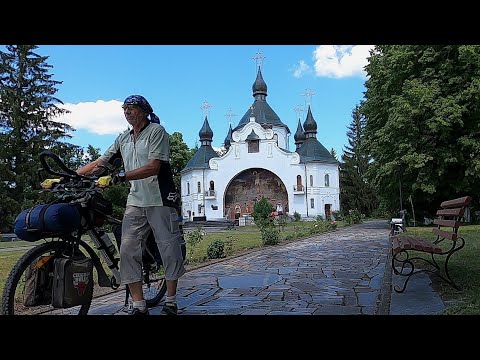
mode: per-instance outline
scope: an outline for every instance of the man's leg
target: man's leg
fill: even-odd
[[[178,284],[178,280],[166,280],[167,293],[165,294],[168,296],[172,296],[176,295],[177,286]]]
[[[179,278],[185,273],[184,261],[181,249],[182,238],[179,223],[178,213],[173,208],[160,206],[149,208],[147,213],[149,224],[153,231],[155,238],[164,267],[167,290],[165,305],[162,313],[172,314],[177,314],[176,293]]]
[[[146,304],[143,296],[142,283],[142,244],[149,230],[147,219],[144,215],[143,209],[136,207],[130,206],[126,209],[122,225],[122,238],[120,252],[120,271],[122,283],[128,286],[133,300],[133,313],[138,313],[137,309],[142,313],[147,313]]]

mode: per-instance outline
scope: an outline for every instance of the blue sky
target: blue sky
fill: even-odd
[[[262,74],[268,88],[267,102],[291,131],[290,150],[295,149],[293,136],[296,130],[299,114],[295,108],[305,108],[310,100],[312,113],[318,125],[317,139],[329,150],[334,147],[340,157],[347,142],[347,127],[350,123],[352,110],[363,99],[365,76],[363,69],[367,62],[368,51],[373,46],[306,45],[77,45],[40,45],[36,53],[49,57],[47,61],[53,67],[50,71],[55,81],[62,81],[55,96],[62,100],[71,113],[57,120],[71,124],[75,129],[71,142],[84,147],[90,144],[103,152],[128,125],[123,115],[121,105],[126,97],[133,94],[141,94],[147,99],[169,133],[180,132],[186,144],[191,148],[200,140],[198,134],[205,118],[204,103],[209,105],[208,120],[214,134],[212,146],[217,149],[222,145],[228,130],[230,119],[234,128],[253,103],[252,85],[256,77],[256,62],[254,58],[259,54],[263,57]],[[302,125],[307,112],[300,114]],[[314,93],[313,97],[304,96],[306,92]]]

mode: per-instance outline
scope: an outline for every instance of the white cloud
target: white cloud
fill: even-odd
[[[353,76],[366,76],[364,68],[367,64],[367,58],[369,55],[369,50],[374,47],[370,45],[358,45],[354,46],[344,45],[320,45],[313,51],[315,75],[321,77],[323,76],[328,77],[339,78]]]
[[[98,135],[117,135],[127,129],[128,125],[124,116],[121,106],[124,103],[116,100],[105,101],[99,100],[95,102],[86,102],[75,104],[71,104],[67,103],[59,106],[71,111],[70,113],[60,116],[57,121],[66,123],[78,130],[82,129]]]
[[[297,63],[299,64],[294,65],[293,69],[293,73],[294,77],[299,78],[305,74],[305,73],[310,71],[311,69],[309,65],[303,60],[301,60]]]

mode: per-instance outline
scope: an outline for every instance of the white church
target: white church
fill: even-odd
[[[264,197],[273,205],[277,212],[292,215],[296,212],[303,218],[315,218],[319,215],[328,220],[332,212],[340,210],[339,163],[316,138],[317,126],[309,105],[303,128],[299,117],[298,126],[294,137],[296,148],[294,152],[288,150],[290,131],[267,102],[267,86],[258,67],[257,77],[252,87],[254,100],[252,106],[248,109],[235,128],[230,127],[224,142],[226,152],[220,157],[212,147],[213,132],[209,125],[207,114],[199,132],[200,144],[199,149],[181,172],[181,188],[182,210],[184,221],[205,220],[234,220],[252,214],[255,203]]]

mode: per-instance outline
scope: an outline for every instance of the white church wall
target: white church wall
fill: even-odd
[[[297,212],[303,217],[316,218],[319,214],[325,219],[325,204],[331,204],[331,212],[339,210],[339,186],[332,186],[326,187],[324,183],[324,176],[327,171],[330,177],[330,184],[338,185],[338,166],[328,164],[307,164],[305,174],[305,164],[297,163],[299,156],[295,153],[288,153],[279,149],[271,142],[260,143],[259,153],[248,153],[248,144],[244,142],[239,143],[233,143],[228,152],[222,158],[212,158],[210,162],[212,169],[194,170],[182,176],[182,193],[186,187],[187,178],[190,182],[191,195],[187,196],[182,194],[183,207],[183,216],[187,216],[189,210],[197,216],[205,216],[210,220],[224,218],[224,197],[226,189],[232,180],[241,172],[250,168],[260,168],[270,171],[278,176],[285,186],[288,194],[289,210],[290,216]],[[297,175],[301,176],[303,188],[303,192],[294,193],[294,188],[297,184]],[[215,197],[204,196],[204,192],[209,190],[210,181],[214,181],[214,191]],[[197,193],[197,181],[202,183],[202,193]],[[310,175],[313,175],[313,186],[310,186]],[[314,198],[314,208],[311,208],[311,198]],[[198,212],[200,204],[202,211]]]
[[[330,204],[330,210],[331,212],[339,210],[339,196],[340,190],[338,184],[338,166],[335,164],[310,163],[306,165],[307,169],[307,193],[308,213],[308,217],[316,217],[320,214],[324,219],[326,218],[325,209],[325,204]],[[325,177],[328,173],[329,179],[328,187],[325,183]],[[314,208],[310,206],[313,198]]]
[[[276,141],[272,129],[265,129],[257,123],[252,121],[244,126],[240,131],[235,131],[231,137],[236,141],[232,141],[231,146],[226,154],[221,157],[212,158],[209,163],[211,170],[205,170],[205,183],[209,184],[210,181],[214,181],[216,193],[216,198],[205,199],[205,214],[208,219],[219,219],[224,217],[224,199],[225,191],[232,180],[240,173],[247,169],[254,168],[261,168],[270,171],[278,176],[285,186],[287,191],[289,204],[293,204],[293,186],[296,182],[296,177],[300,170],[298,154],[285,151],[276,146]],[[245,140],[252,130],[261,139],[259,145],[259,152],[253,153],[248,153],[248,144]]]
[[[278,139],[278,146],[282,149],[288,150],[288,135],[287,131],[284,127],[280,127],[274,126],[272,128],[274,138]]]
[[[186,220],[189,210],[191,214],[190,221],[194,216],[201,216],[205,215],[208,220],[223,219],[225,214],[224,199],[226,190],[232,180],[240,173],[251,168],[260,168],[270,171],[279,177],[285,186],[288,194],[289,214],[293,215],[296,211],[303,217],[314,218],[320,214],[325,219],[325,204],[331,204],[330,211],[339,210],[339,179],[338,166],[334,164],[310,163],[306,164],[300,163],[300,156],[295,152],[285,151],[282,147],[287,147],[283,143],[287,138],[286,130],[282,128],[276,129],[265,129],[258,123],[251,121],[241,129],[232,134],[231,146],[223,156],[210,159],[209,164],[210,169],[196,169],[182,174],[182,212]],[[245,140],[253,130],[259,138],[259,152],[253,153],[248,153],[248,144]],[[294,192],[297,182],[297,175],[301,176],[303,191]],[[210,181],[214,181],[214,192],[209,192]],[[325,186],[325,174],[329,174],[329,186]],[[201,193],[197,192],[197,181],[201,181]],[[190,196],[186,191],[188,181],[190,185]],[[310,175],[313,175],[313,186],[310,185]],[[278,134],[278,147],[276,143],[275,132]],[[311,199],[314,199],[314,208],[311,208]],[[201,210],[199,214],[199,205]]]
[[[182,173],[181,185],[182,211],[182,215],[185,220],[192,220],[194,216],[204,216],[203,204],[204,190],[206,187],[204,183],[204,176],[203,174],[205,170],[201,169],[195,169],[188,172]],[[198,191],[198,184],[200,181],[200,191]],[[188,195],[188,188],[190,189],[190,193]],[[189,216],[188,211],[191,211]]]

